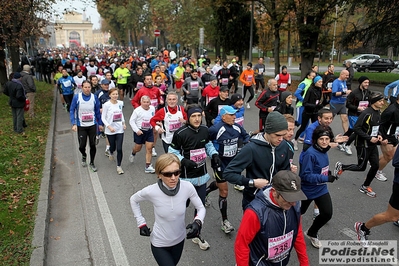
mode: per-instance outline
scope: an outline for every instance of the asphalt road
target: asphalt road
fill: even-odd
[[[72,133],[68,115],[58,103],[56,114],[56,123],[54,169],[51,194],[46,265],[156,265],[151,253],[149,238],[140,236],[129,202],[130,196],[137,191],[157,181],[155,174],[144,174],[144,150],[138,154],[133,164],[127,160],[134,142],[130,126],[126,129],[123,147],[124,155],[122,164],[125,174],[117,175],[115,162],[111,162],[104,154],[106,140],[100,139],[95,162],[99,172],[94,173],[81,166],[76,133]],[[390,163],[384,171],[388,177],[388,182],[373,181],[372,186],[377,195],[374,199],[359,192],[358,188],[365,177],[365,173],[345,172],[339,180],[329,186],[334,208],[333,218],[319,231],[321,240],[350,240],[355,238],[353,226],[356,221],[365,221],[375,214],[385,210],[391,193],[393,169]],[[207,210],[202,236],[212,245],[208,251],[203,251],[195,244],[187,239],[179,265],[185,266],[208,265],[235,265],[234,244],[236,231],[226,236],[220,229],[221,217],[217,204],[218,193],[216,190],[211,196],[212,204]],[[228,211],[229,220],[238,230],[242,216],[241,201],[242,195],[229,184]],[[371,240],[397,240],[399,236],[399,228],[390,223],[372,229]],[[336,161],[340,160],[346,163],[354,163],[357,161],[354,147],[354,155],[350,156],[336,149],[329,150],[330,170],[332,170]],[[248,131],[256,129],[258,122],[258,111],[252,101],[251,108],[245,111],[245,127]],[[147,220],[149,227],[153,227],[154,217],[153,210],[149,202],[141,204],[142,211]],[[319,265],[319,251],[311,246],[306,239],[307,249],[311,265]],[[303,217],[303,229],[307,230],[312,222],[312,213],[310,209]],[[340,119],[336,118],[331,126],[335,134],[342,133]],[[132,111],[129,101],[125,99],[124,115],[128,122]],[[186,217],[187,224],[191,221],[194,209],[189,207]],[[294,250],[289,265],[299,265]],[[159,140],[155,148],[159,155],[163,152],[162,145]],[[294,157],[294,164],[298,162],[299,151]]]

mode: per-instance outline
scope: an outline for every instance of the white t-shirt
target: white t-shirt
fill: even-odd
[[[123,101],[118,100],[116,104],[112,104],[110,100],[103,104],[102,109],[102,113],[101,117],[105,128],[105,134],[108,135],[112,135],[122,133],[124,132],[123,125],[125,121],[123,113]],[[109,128],[108,127],[109,125],[115,129],[115,132],[111,132]]]
[[[169,196],[162,192],[157,183],[146,187],[134,194],[130,199],[131,207],[137,222],[138,227],[147,224],[145,219],[142,215],[139,203],[146,200],[150,201],[153,205],[154,208],[155,220],[150,238],[151,243],[156,247],[169,247],[177,244],[184,240],[186,236],[185,214],[186,210],[186,202],[189,198],[197,211],[197,216],[193,219],[199,219],[203,224],[206,212],[206,211],[193,185],[189,181],[180,180],[180,188],[177,194],[173,196]]]
[[[144,109],[140,106],[134,110],[130,118],[129,122],[133,131],[136,133],[140,130],[144,130],[146,131],[152,129],[152,127],[150,124],[150,119],[154,116],[155,112],[155,110],[154,106],[150,105],[148,110]]]

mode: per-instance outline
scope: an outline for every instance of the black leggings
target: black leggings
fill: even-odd
[[[357,152],[358,164],[342,165],[342,170],[355,171],[365,171],[367,167],[367,163],[369,160],[371,166],[368,172],[365,180],[363,184],[365,186],[369,186],[374,178],[378,170],[379,166],[379,154],[378,149],[376,145],[372,146],[367,147],[369,148],[363,147],[356,147]]]
[[[120,134],[108,135],[107,136],[110,146],[110,152],[112,155],[115,151],[116,149],[117,153],[117,166],[121,166],[121,163],[123,156],[122,146],[124,137],[124,133],[118,133]]]
[[[314,201],[318,207],[320,212],[320,214],[316,217],[308,231],[308,235],[312,237],[317,237],[318,233],[319,230],[332,218],[333,210],[331,198],[329,193],[327,193],[317,198],[301,201],[301,212],[302,216],[305,213],[312,201]]]
[[[86,158],[87,157],[86,150],[87,138],[89,138],[90,154],[90,163],[94,163],[94,160],[96,152],[96,147],[95,143],[96,137],[96,125],[91,125],[93,126],[83,127],[78,126],[77,135],[78,133],[79,151],[81,152],[82,156]]]
[[[207,186],[206,182],[205,184],[198,186],[194,186],[194,187],[196,190],[198,195],[201,200],[202,204],[205,204],[206,190],[206,184]],[[189,198],[186,203],[186,207],[188,207],[190,203],[190,202]],[[195,208],[194,217],[195,217],[197,213],[197,211]]]
[[[303,110],[302,115],[301,126],[296,133],[295,138],[296,141],[299,138],[300,134],[306,130],[309,120],[310,119],[312,123],[316,121],[317,121],[317,114],[309,114],[304,111]]]
[[[243,89],[244,90],[243,94],[243,98],[245,101],[246,94],[249,89],[250,95],[250,96],[248,100],[245,102],[248,103],[254,98],[254,91],[253,86],[244,86]]]
[[[169,247],[156,247],[151,244],[151,250],[153,255],[159,266],[173,266],[177,265],[181,257],[184,245],[184,240],[179,243],[173,246]]]
[[[71,103],[73,99],[74,94],[71,94],[67,95],[63,95],[64,100],[67,105],[67,111],[70,112],[70,109]]]

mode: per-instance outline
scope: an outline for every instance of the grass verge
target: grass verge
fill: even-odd
[[[0,95],[0,104],[3,110],[0,114],[0,140],[2,151],[0,154],[0,202],[0,260],[2,265],[29,265],[30,256],[32,251],[31,244],[33,233],[36,211],[45,156],[45,151],[51,115],[51,109],[53,98],[53,86],[42,82],[36,82],[37,92],[35,98],[35,118],[31,119],[26,117],[26,122],[28,126],[25,130],[25,135],[15,134],[13,129],[11,109],[8,104],[8,97],[3,94]]]

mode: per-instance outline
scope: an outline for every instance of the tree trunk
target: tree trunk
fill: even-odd
[[[9,50],[12,64],[12,71],[15,72],[18,70],[19,66],[20,59],[19,52],[19,46],[9,46]]]
[[[279,75],[280,65],[279,53],[280,49],[280,38],[279,29],[277,25],[275,25],[274,30],[274,36],[275,38],[274,42],[273,53],[275,69],[275,77],[278,73]]]

